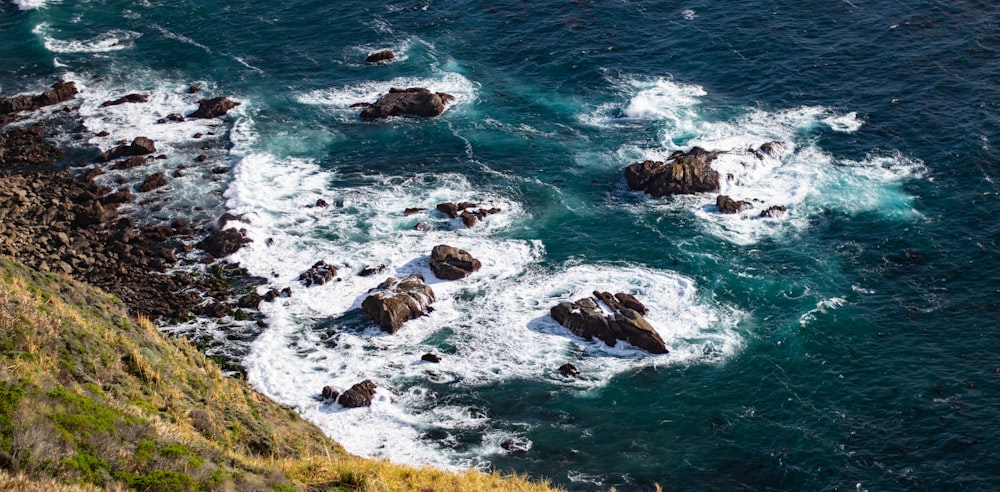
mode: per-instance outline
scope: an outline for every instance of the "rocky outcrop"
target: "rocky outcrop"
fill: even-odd
[[[336,267],[328,264],[321,259],[306,271],[300,274],[298,279],[307,287],[314,285],[322,285],[332,280],[336,277],[337,271]]]
[[[500,213],[501,209],[495,207],[489,208],[484,208],[473,202],[461,202],[457,203],[449,202],[444,202],[436,205],[436,210],[446,215],[450,218],[456,218],[460,217],[466,227],[472,227],[487,216]]]
[[[578,377],[582,374],[575,365],[571,363],[565,363],[557,369],[563,375],[569,377]]]
[[[444,93],[435,93],[423,88],[415,88],[401,89],[391,88],[389,93],[382,96],[374,103],[367,106],[360,114],[361,119],[380,119],[389,117],[406,115],[410,116],[429,117],[437,116],[443,113],[448,103],[454,100],[454,96]]]
[[[191,118],[215,118],[226,115],[232,109],[240,105],[240,103],[231,100],[225,97],[218,97],[211,99],[204,99],[199,101],[199,108],[188,116]]]
[[[0,169],[6,169],[24,166],[43,166],[51,164],[56,160],[62,158],[63,154],[59,149],[46,140],[46,126],[37,123],[25,128],[14,128],[0,134]]]
[[[433,363],[440,363],[441,359],[441,357],[435,354],[431,353],[425,353],[421,358],[422,361]]]
[[[240,249],[251,240],[235,229],[215,229],[204,239],[196,244],[197,248],[205,251],[216,258],[220,258],[231,255]]]
[[[419,274],[412,274],[400,279],[391,277],[383,282],[362,302],[362,310],[377,323],[382,330],[391,334],[397,332],[405,322],[419,317],[432,310],[431,305],[435,300],[434,291],[424,283],[424,278]]]
[[[760,213],[759,217],[764,218],[783,218],[787,213],[787,207],[780,205],[776,205],[770,207],[766,209]]]
[[[630,188],[637,191],[643,191],[656,198],[677,194],[690,194],[719,191],[719,173],[711,168],[710,164],[718,156],[719,152],[711,152],[695,146],[689,152],[678,151],[673,153],[665,162],[648,160],[631,164],[626,168],[625,175]]]
[[[481,262],[466,251],[461,249],[446,245],[437,245],[432,250],[429,261],[431,269],[435,276],[441,279],[448,280],[455,280],[467,277],[472,273],[478,271],[481,267]]]
[[[146,178],[139,188],[139,192],[147,192],[163,187],[167,185],[167,180],[162,172],[158,172]]]
[[[10,97],[0,97],[0,124],[6,124],[14,118],[6,118],[2,116],[17,113],[23,111],[31,111],[39,109],[43,107],[64,102],[73,98],[78,93],[74,82],[59,82],[52,85],[52,89],[41,93],[37,95],[22,95]]]
[[[665,343],[659,335],[642,316],[646,311],[645,306],[632,296],[624,293],[613,295],[607,292],[594,291],[593,296],[572,302],[562,302],[550,309],[552,318],[578,336],[590,340],[596,338],[613,347],[619,339],[654,354],[668,353]],[[607,315],[598,303],[602,303],[612,313]]]
[[[367,379],[354,385],[349,389],[340,395],[337,400],[340,405],[347,408],[354,408],[370,406],[376,391],[377,386],[370,380]]]
[[[380,62],[389,61],[395,59],[396,55],[392,51],[388,50],[382,50],[371,54],[366,57],[365,62],[371,64],[375,64]]]
[[[144,103],[148,102],[148,96],[143,94],[136,94],[132,93],[134,94],[129,94],[117,99],[109,101],[106,101],[101,104],[101,107],[106,107],[124,104],[129,103]]]
[[[735,214],[752,208],[752,204],[750,202],[739,200],[741,201],[734,200],[727,195],[718,195],[716,201],[716,206],[720,213],[727,214]]]
[[[100,157],[101,162],[107,162],[116,159],[126,157],[147,155],[156,152],[155,144],[152,140],[145,137],[137,137],[128,145],[120,145],[105,152]]]
[[[324,386],[321,392],[321,395],[323,399],[335,401],[340,395],[340,392],[331,386]]]

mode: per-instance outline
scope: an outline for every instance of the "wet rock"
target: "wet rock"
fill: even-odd
[[[393,60],[396,56],[392,51],[388,50],[382,50],[371,54],[366,57],[365,62],[371,64],[373,64],[385,61]]]
[[[785,151],[784,145],[781,142],[773,141],[761,145],[758,151],[769,156],[780,159],[783,155]]]
[[[220,258],[231,255],[251,241],[250,239],[246,238],[238,231],[234,229],[227,229],[221,230],[217,229],[212,231],[209,236],[196,244],[197,248],[207,252],[213,257]]]
[[[607,292],[594,291],[593,296],[572,302],[562,302],[550,309],[552,318],[578,336],[590,340],[596,338],[602,340],[607,346],[614,346],[619,339],[654,354],[663,354],[668,352],[664,341],[646,321],[638,310],[628,306],[617,297]],[[612,314],[607,314],[598,303],[602,303]],[[631,305],[634,297],[625,297]],[[636,300],[634,301],[645,310],[644,306]]]
[[[382,96],[374,103],[364,108],[359,116],[363,119],[380,119],[395,116],[406,115],[424,117],[434,117],[443,113],[448,103],[454,100],[453,96],[443,93],[434,93],[424,88],[417,88],[399,89],[393,88],[386,94]]]
[[[562,374],[569,377],[578,377],[582,374],[575,365],[571,363],[565,363],[558,368],[558,371]]]
[[[163,173],[158,172],[146,178],[142,184],[139,189],[140,192],[148,192],[159,188],[167,185],[166,179]]]
[[[718,195],[716,201],[716,206],[720,213],[727,214],[736,214],[748,209],[752,208],[752,203],[745,201],[737,201],[726,195]]]
[[[631,189],[645,192],[656,198],[677,194],[692,194],[719,190],[719,173],[710,167],[710,163],[718,156],[720,152],[711,152],[695,146],[688,152],[678,151],[674,153],[664,162],[647,160],[629,165],[625,172],[627,183]]]
[[[315,206],[320,208],[324,208],[329,207],[329,203],[324,200],[321,198],[316,200]]]
[[[442,359],[438,356],[432,353],[427,353],[422,356],[420,360],[433,363],[439,363]]]
[[[112,169],[119,170],[126,170],[145,165],[147,162],[147,157],[143,156],[133,156],[121,161],[116,162]]]
[[[391,277],[383,282],[366,297],[362,304],[363,311],[377,323],[384,332],[395,333],[407,321],[420,317],[431,310],[431,305],[435,300],[434,291],[424,283],[424,278],[419,274],[412,274],[400,279]]]
[[[0,115],[15,113],[22,111],[31,111],[39,108],[64,102],[74,97],[78,93],[74,82],[59,82],[52,85],[52,89],[41,93],[37,95],[24,95],[9,97],[0,97]]]
[[[506,439],[500,443],[501,448],[505,450],[511,455],[523,455],[527,454],[529,447],[526,443],[518,442],[512,439]]]
[[[127,103],[144,103],[148,102],[148,96],[143,94],[134,94],[128,94],[120,98],[110,101],[106,101],[101,104],[101,107],[106,107],[124,104]]]
[[[337,273],[337,268],[328,264],[321,259],[306,271],[300,274],[298,279],[307,287],[314,285],[322,285],[334,279]]]
[[[502,209],[496,208],[476,208],[480,206],[473,202],[461,202],[457,203],[447,202],[437,204],[436,210],[446,215],[450,218],[456,218],[460,217],[466,227],[472,227],[487,216],[500,213]]]
[[[135,198],[131,191],[126,189],[111,193],[101,198],[100,201],[103,205],[111,205],[129,202],[133,202]]]
[[[375,266],[366,266],[359,272],[359,276],[368,277],[366,276],[371,276],[376,274],[381,273],[387,268],[385,264],[380,264]]]
[[[258,309],[261,302],[263,298],[256,292],[251,292],[239,299],[237,306],[241,308],[250,309]]]
[[[218,97],[211,99],[204,99],[199,101],[199,108],[188,116],[192,118],[216,118],[224,115],[234,108],[241,104],[224,97]]]
[[[103,153],[100,157],[101,162],[106,162],[124,157],[137,156],[151,154],[157,151],[155,145],[152,140],[145,137],[137,137],[128,145],[120,145]]]
[[[366,406],[370,406],[376,391],[377,386],[370,380],[365,380],[356,384],[339,396],[338,401],[343,407],[350,408],[356,408]]]
[[[413,208],[406,208],[404,211],[404,215],[407,216],[413,215],[427,210],[427,208],[423,208],[415,207]]]
[[[326,386],[322,390],[321,395],[323,399],[335,401],[340,395],[340,392],[330,386]]]
[[[759,217],[764,218],[784,218],[787,214],[787,207],[782,205],[776,205],[770,207],[766,209],[760,213]]]
[[[429,261],[431,269],[435,276],[441,279],[450,280],[455,280],[467,277],[472,273],[478,271],[481,267],[481,262],[466,251],[461,249],[446,245],[437,245],[432,250]]]

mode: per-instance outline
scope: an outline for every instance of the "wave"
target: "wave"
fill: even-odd
[[[48,0],[12,0],[12,3],[18,7],[21,11],[27,10],[31,10],[40,8],[45,7],[50,3]]]
[[[135,40],[141,37],[141,33],[120,29],[112,29],[87,40],[73,40],[67,41],[57,39],[51,35],[53,30],[48,23],[41,23],[34,28],[32,32],[41,37],[43,44],[47,50],[56,53],[98,53],[122,50],[132,48]]]

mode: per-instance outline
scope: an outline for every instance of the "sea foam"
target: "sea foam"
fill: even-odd
[[[34,28],[32,32],[40,37],[46,49],[54,53],[68,54],[73,53],[98,53],[122,50],[133,47],[135,40],[141,37],[141,33],[122,29],[111,29],[89,39],[81,40],[60,40],[53,36],[55,30],[47,23],[41,23]]]

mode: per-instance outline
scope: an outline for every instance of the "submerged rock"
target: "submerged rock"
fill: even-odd
[[[395,59],[396,55],[392,51],[388,50],[382,50],[371,54],[366,57],[365,62],[371,64],[387,61]]]
[[[614,346],[619,339],[654,354],[663,354],[668,353],[665,343],[659,335],[644,318],[642,313],[646,311],[645,307],[631,295],[620,293],[613,296],[607,292],[594,291],[592,297],[583,298],[574,302],[562,302],[550,309],[551,317],[575,334],[588,340],[595,338],[602,340],[607,346]],[[603,303],[612,313],[607,315],[598,303]]]
[[[454,96],[444,93],[434,93],[424,88],[413,88],[401,89],[391,88],[388,94],[383,95],[374,103],[364,108],[359,116],[363,119],[380,119],[392,116],[411,115],[409,116],[432,117],[437,116],[443,113],[448,103],[454,100]]]
[[[419,274],[412,274],[400,279],[390,277],[382,283],[362,302],[362,310],[377,323],[382,330],[391,334],[397,332],[405,322],[419,317],[432,310],[430,306],[435,300],[434,293],[430,286],[425,284],[423,276]]]
[[[124,104],[127,103],[144,103],[148,102],[148,96],[143,94],[134,94],[128,94],[120,98],[110,101],[106,101],[101,104],[101,107],[106,107]]]
[[[571,363],[565,363],[557,369],[562,374],[569,377],[578,377],[582,374],[575,365]]]

